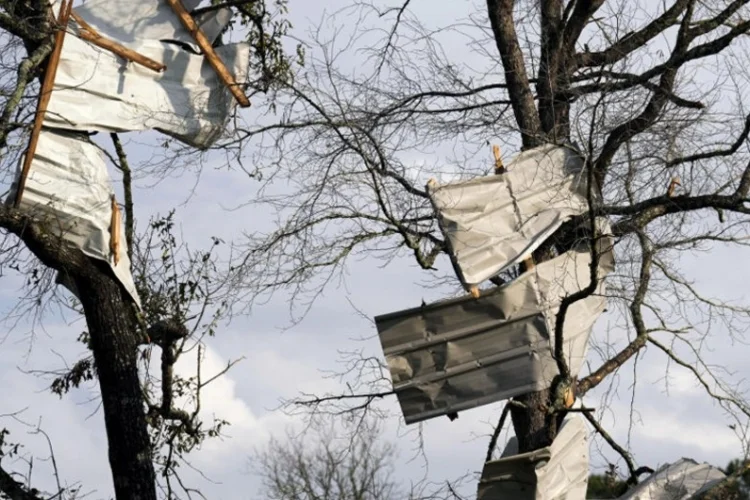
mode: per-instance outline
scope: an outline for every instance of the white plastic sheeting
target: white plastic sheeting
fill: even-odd
[[[696,497],[700,493],[708,489],[725,478],[725,474],[718,469],[707,464],[700,464],[688,458],[684,458],[674,463],[662,467],[638,485],[619,498],[619,500],[689,500]]]
[[[407,424],[495,402],[528,392],[549,388],[558,370],[554,357],[554,327],[559,306],[564,297],[587,287],[590,283],[591,252],[588,245],[584,245],[538,265],[512,282],[487,292],[477,299],[469,296],[375,317],[375,321],[391,375],[394,388]],[[574,303],[568,310],[563,331],[565,342],[563,352],[573,376],[577,375],[585,359],[591,327],[606,306],[604,278],[614,267],[610,238],[602,237],[598,239],[599,269],[595,294]],[[606,231],[606,223],[599,226]]]
[[[45,229],[56,233],[63,241],[91,257],[107,262],[118,279],[140,308],[140,301],[130,271],[130,262],[124,245],[120,245],[117,266],[110,254],[111,197],[114,193],[102,152],[94,145],[78,134],[42,129],[19,209],[44,222]],[[6,201],[11,203],[15,198],[18,176]],[[77,292],[62,278],[62,283]]]
[[[114,132],[156,129],[198,148],[206,148],[219,139],[236,104],[235,100],[203,56],[191,53],[178,45],[154,41],[142,41],[132,49],[167,66],[166,72],[158,73],[134,63],[127,63],[118,56],[75,37],[69,35],[65,41],[45,121],[50,125],[74,130]],[[238,82],[246,81],[250,56],[248,43],[220,46],[215,50]]]
[[[528,453],[517,454],[517,443],[515,437],[510,440],[501,458],[485,464],[478,488],[477,500],[583,500],[586,495],[589,471],[589,457],[588,434],[585,423],[580,415],[568,415],[563,422],[551,446]]]
[[[583,159],[574,150],[554,145],[546,145],[520,153],[506,167],[507,173],[439,186],[428,184],[428,190],[442,229],[451,248],[451,254],[462,282],[466,285],[476,285],[525,259],[568,218],[585,213],[588,209],[586,197],[586,183],[582,176]]]

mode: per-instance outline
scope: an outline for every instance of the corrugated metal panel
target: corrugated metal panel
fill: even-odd
[[[507,446],[502,458],[485,464],[478,488],[477,500],[500,500],[504,499],[523,500],[581,500],[585,498],[589,473],[588,466],[588,433],[584,422],[580,415],[569,415],[564,420],[555,439],[550,447],[523,454],[515,454],[516,445],[513,441]]]
[[[77,134],[54,130],[42,129],[21,202],[20,208],[23,212],[47,221],[45,228],[50,231],[57,231],[62,239],[88,256],[107,262],[120,282],[140,307],[140,302],[130,270],[130,263],[124,243],[120,245],[117,266],[110,255],[111,197],[114,193],[101,150]],[[14,183],[6,202],[11,203],[15,199],[16,183]],[[64,279],[60,281],[70,287]]]
[[[477,300],[469,296],[375,317],[375,321],[391,374],[394,387],[407,424],[509,398],[527,392],[547,388],[558,371],[553,356],[549,333],[554,331],[555,314],[563,297],[589,285],[591,256],[587,248],[579,248],[540,264],[510,283],[486,293]],[[573,374],[577,374],[584,360],[591,327],[605,306],[604,283],[600,281],[597,293],[575,304],[569,309],[564,328],[565,354]],[[600,260],[600,279],[612,270],[611,241],[602,237],[601,248],[607,250]]]
[[[482,177],[468,181],[441,185],[427,185],[441,227],[451,248],[452,257],[459,272],[459,277],[465,285],[476,285],[525,259],[568,218],[585,213],[587,209],[585,182],[581,175],[583,160],[577,153],[568,148],[552,145],[546,145],[521,153],[509,163],[505,174]]]
[[[698,493],[704,491],[727,477],[717,468],[707,464],[700,464],[688,458],[684,458],[674,463],[662,467],[634,488],[621,497],[620,500],[688,500],[696,497]]]

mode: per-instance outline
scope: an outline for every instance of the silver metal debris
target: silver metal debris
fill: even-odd
[[[472,180],[441,185],[428,184],[428,190],[442,230],[451,249],[451,256],[458,270],[459,278],[466,285],[476,285],[519,263],[532,254],[567,218],[585,213],[588,209],[586,194],[586,179],[582,177],[583,160],[579,154],[568,148],[552,145],[545,145],[521,153],[506,166],[506,173],[481,177]]]
[[[375,322],[390,371],[394,388],[407,424],[495,402],[528,392],[548,388],[558,371],[554,357],[554,327],[559,306],[564,297],[587,287],[590,282],[591,253],[588,245],[583,245],[553,259],[540,264],[510,283],[487,292],[477,299],[467,296],[376,317]],[[573,304],[568,311],[563,331],[565,342],[563,351],[573,375],[577,374],[584,361],[591,328],[606,305],[604,278],[614,267],[610,238],[602,236],[599,240],[600,261],[597,288],[594,294]]]
[[[24,212],[46,222],[45,228],[73,248],[77,248],[90,257],[107,262],[118,279],[139,307],[140,302],[130,270],[130,264],[125,245],[119,245],[118,262],[116,266],[110,251],[111,198],[114,192],[101,150],[81,135],[61,130],[42,129],[30,171],[27,179],[23,197],[19,208]],[[17,178],[6,201],[11,204],[15,198]],[[62,283],[76,293],[72,286],[63,279]]]
[[[668,464],[660,468],[645,480],[619,498],[619,500],[689,500],[698,497],[700,493],[709,489],[719,482],[726,478],[725,474],[717,468],[707,464],[700,464],[691,459],[684,458],[672,464]]]
[[[127,63],[119,56],[70,35],[65,41],[46,118],[47,125],[74,130],[116,132],[156,129],[194,147],[207,148],[220,138],[236,105],[236,101],[202,55],[194,54],[178,45],[152,40],[142,41],[129,47],[150,58],[166,64],[167,70],[161,74],[133,63]],[[251,49],[247,43],[219,46],[216,51],[239,82],[246,82]]]
[[[485,463],[478,488],[477,500],[583,500],[586,496],[589,471],[589,446],[586,425],[580,415],[568,415],[563,422],[551,446],[527,453],[517,454],[517,439],[512,437],[500,459]]]

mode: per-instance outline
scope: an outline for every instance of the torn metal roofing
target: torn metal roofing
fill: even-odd
[[[76,13],[105,37],[116,40],[120,43],[131,48],[136,46],[143,40],[159,41],[164,40],[173,40],[191,44],[195,43],[193,37],[183,26],[167,2],[160,0],[132,0],[121,2],[114,2],[110,0],[87,0],[75,8]],[[195,20],[211,43],[217,38],[230,21],[232,12],[230,8],[223,8],[197,16]],[[182,3],[186,10],[190,11],[198,7],[202,0],[183,0]]]
[[[717,468],[707,464],[700,464],[688,458],[684,458],[674,463],[663,466],[642,482],[622,496],[617,500],[687,500],[698,498],[700,494],[726,478],[725,474]]]
[[[485,463],[478,488],[477,500],[511,499],[516,500],[583,500],[586,495],[589,471],[589,457],[588,434],[585,423],[580,415],[568,415],[564,420],[551,446],[527,453],[517,454],[517,442],[515,437],[510,440],[501,458]]]
[[[582,245],[551,260],[541,263],[512,282],[485,293],[477,299],[467,296],[376,317],[375,321],[391,375],[394,388],[407,424],[487,404],[528,392],[548,388],[559,370],[553,356],[554,349],[553,334],[558,307],[564,297],[590,285],[591,254],[588,245]],[[614,268],[610,237],[601,237],[599,241],[600,262],[596,293],[573,304],[568,311],[563,329],[565,344],[563,351],[573,376],[577,374],[585,359],[590,330],[606,305],[603,277]]]
[[[116,265],[110,251],[110,227],[112,211],[111,200],[114,192],[102,151],[81,134],[57,130],[42,129],[20,206],[23,212],[48,223],[45,228],[60,237],[65,243],[91,257],[107,262],[115,275],[139,307],[140,302],[130,270],[130,262],[124,245],[119,246],[118,261]],[[13,185],[6,202],[14,200],[17,181]],[[63,276],[61,282],[72,288],[71,284]]]
[[[69,28],[57,33],[48,71],[44,81],[27,154],[6,203],[12,203],[37,218],[50,221],[46,227],[58,232],[64,242],[90,256],[107,262],[136,304],[140,305],[131,273],[127,253],[119,242],[121,220],[102,152],[80,132],[100,131],[114,132],[156,129],[194,147],[207,148],[220,137],[238,100],[246,107],[250,103],[237,85],[247,80],[250,56],[250,44],[231,44],[214,49],[211,45],[231,21],[231,9],[221,8],[192,18],[184,9],[194,9],[201,1],[167,2],[160,0],[135,0],[124,2],[88,0],[71,12],[73,2],[52,2],[60,7],[57,22]],[[76,293],[74,285],[63,275],[58,281]]]
[[[117,55],[72,36],[66,39],[46,117],[48,125],[74,130],[114,132],[156,129],[192,146],[205,149],[220,138],[236,105],[235,100],[202,55],[194,54],[178,45],[156,41],[143,41],[137,47],[138,52],[167,66],[166,72],[158,73],[135,64],[127,64]],[[241,43],[217,47],[216,51],[238,81],[246,81],[250,56],[249,44]]]
[[[506,173],[477,178],[472,180],[441,185],[428,184],[428,190],[442,230],[451,249],[451,255],[462,283],[468,286],[477,285],[525,259],[568,218],[585,213],[588,209],[585,178],[582,178],[583,160],[578,153],[569,148],[547,144],[521,153],[506,165]]]

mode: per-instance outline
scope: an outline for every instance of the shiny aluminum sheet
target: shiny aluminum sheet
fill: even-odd
[[[451,255],[462,282],[469,286],[478,284],[525,259],[568,218],[585,213],[588,209],[586,197],[585,181],[582,177],[583,160],[574,150],[554,145],[546,145],[520,153],[507,165],[505,174],[482,177],[472,180],[441,185],[428,184],[428,190],[442,230],[450,246]]]
[[[518,454],[514,436],[500,459],[485,463],[478,489],[477,500],[500,500],[504,499],[523,500],[585,500],[589,470],[589,449],[587,428],[581,416],[571,414],[565,418],[551,446],[527,453]]]
[[[194,38],[185,28],[169,4],[162,0],[131,0],[118,2],[110,0],[85,0],[81,5],[74,8],[75,12],[104,37],[115,40],[127,47],[132,48],[143,40],[173,40],[195,45]],[[232,9],[224,8],[195,17],[196,22],[209,40],[213,42],[228,23],[231,17]],[[201,0],[183,0],[182,4],[188,12],[200,5]]]
[[[581,247],[538,265],[512,282],[485,293],[478,299],[468,296],[375,317],[375,322],[390,371],[393,385],[407,424],[495,402],[528,392],[548,388],[558,371],[553,355],[553,336],[556,313],[563,297],[589,285],[591,256],[588,248]],[[600,238],[601,253],[596,293],[575,303],[569,308],[563,331],[566,344],[563,350],[573,375],[577,374],[585,359],[590,330],[606,304],[603,278],[614,266],[610,238]]]
[[[618,500],[689,500],[697,497],[697,494],[705,491],[727,477],[717,468],[707,464],[700,464],[688,458],[684,458],[674,463],[665,465],[642,482],[622,496]]]
[[[177,45],[153,41],[142,42],[136,49],[142,54],[167,65],[166,72],[158,73],[136,64],[125,64],[120,57],[71,35],[65,39],[53,91],[45,118],[46,125],[74,130],[114,132],[156,129],[194,147],[206,148],[220,138],[237,103],[203,56],[194,54]],[[248,43],[219,46],[216,51],[239,82],[246,81],[250,55]]]
[[[45,222],[45,230],[55,232],[68,244],[93,258],[107,262],[118,279],[140,308],[140,302],[130,270],[130,264],[123,238],[119,250],[119,259],[116,267],[109,250],[110,238],[109,230],[111,218],[111,197],[114,193],[102,151],[79,134],[42,129],[19,209]],[[15,199],[17,178],[5,203],[12,203]]]

